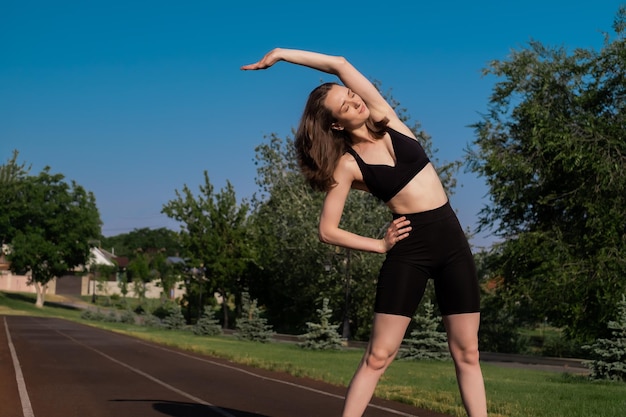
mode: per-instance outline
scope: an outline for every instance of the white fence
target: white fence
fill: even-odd
[[[63,292],[64,294],[75,295],[93,295],[94,291],[96,295],[103,296],[122,295],[122,291],[118,281],[99,281],[91,279],[89,275],[83,276],[68,276],[60,278],[58,282],[65,281],[63,285],[59,285],[60,289],[68,287],[66,284],[67,280],[72,280],[74,284],[72,292]],[[27,284],[31,276],[25,275],[15,275],[8,271],[0,271],[0,291],[36,293],[34,285]],[[145,284],[145,298],[158,298],[162,297],[163,289],[159,281],[153,281]],[[183,282],[178,282],[166,297],[173,299],[182,297],[186,293]],[[55,278],[49,282],[46,294],[57,294],[57,279]],[[135,292],[135,284],[128,282],[126,296],[135,298],[139,295]]]

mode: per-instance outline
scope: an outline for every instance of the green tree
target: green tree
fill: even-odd
[[[162,297],[169,298],[171,292],[175,287],[178,282],[182,280],[184,264],[183,262],[175,262],[166,256],[165,251],[159,251],[153,256],[150,264],[155,278],[159,280],[159,284],[163,288]]]
[[[502,293],[507,290],[502,284],[502,277],[491,269],[495,268],[488,263],[492,259],[487,251],[482,251],[474,254],[479,280],[481,284],[481,302],[479,338],[479,348],[483,351],[506,353],[522,353],[528,342],[527,338],[523,337],[520,331],[522,324],[519,320],[520,312],[514,298]]]
[[[265,343],[270,341],[274,333],[271,325],[269,325],[266,318],[262,317],[260,308],[256,299],[251,300],[248,293],[245,291],[242,295],[242,313],[238,319],[236,325],[237,333],[237,337],[241,339]]]
[[[192,329],[192,332],[197,335],[210,336],[214,336],[222,334],[222,329],[219,324],[219,320],[215,319],[215,312],[212,306],[205,306],[203,313],[201,317]]]
[[[438,330],[440,321],[434,312],[434,306],[430,300],[425,300],[423,304],[422,312],[418,312],[413,316],[414,324],[414,329],[410,332],[410,336],[403,341],[408,347],[402,347],[398,355],[399,359],[409,360],[449,360],[450,357],[448,349],[446,333]]]
[[[23,200],[19,200],[16,196],[20,195],[24,186],[24,180],[28,177],[30,169],[25,163],[18,163],[18,151],[14,151],[12,156],[4,165],[0,165],[0,186],[3,190],[0,194],[0,245],[7,244],[17,232],[16,228],[17,226],[14,219],[22,209]]]
[[[90,258],[90,248],[89,241],[100,236],[101,222],[93,194],[74,182],[66,183],[62,174],[50,174],[50,168],[46,167],[36,176],[25,176],[14,181],[14,186],[3,188],[0,211],[3,220],[1,234],[4,242],[10,244],[10,252],[8,258],[11,263],[11,270],[16,273],[30,271],[31,275],[30,283],[34,284],[37,292],[36,306],[43,307],[47,285],[51,279],[62,276],[74,268],[87,265]],[[8,227],[3,219],[9,219]]]
[[[541,321],[546,317],[553,324],[565,327],[569,336],[588,340],[604,333],[596,324],[612,316],[618,298],[626,289],[626,166],[624,132],[626,125],[626,55],[625,38],[626,6],[621,6],[615,21],[615,40],[606,35],[600,51],[579,49],[569,52],[564,48],[550,48],[532,40],[527,48],[513,52],[507,61],[493,61],[484,72],[498,77],[490,101],[489,110],[475,126],[476,138],[467,160],[469,169],[485,178],[490,191],[491,204],[485,207],[480,214],[480,230],[492,229],[502,241],[490,255],[496,272],[503,277],[504,295],[509,295],[530,322]]]
[[[101,237],[101,246],[119,256],[125,256],[132,259],[139,248],[144,252],[151,251],[159,251],[166,256],[178,256],[181,251],[179,238],[176,232],[166,228],[148,229],[150,228],[139,228],[130,232],[108,237]]]
[[[106,285],[106,282],[117,273],[118,269],[118,265],[107,265],[97,264],[92,262],[89,266],[88,270],[92,275],[91,279],[94,280],[97,286],[97,293],[106,296],[107,303],[110,304],[111,298]],[[95,289],[93,293],[92,299],[95,303],[96,295]]]
[[[266,315],[283,332],[302,332],[305,322],[313,319],[318,297],[336,298],[330,296],[333,278],[325,271],[324,264],[332,249],[320,243],[316,233],[317,221],[323,198],[322,194],[312,192],[304,182],[296,167],[291,142],[285,142],[275,135],[271,135],[268,142],[257,146],[258,184],[262,192],[253,199],[254,210],[250,222],[253,239],[258,255],[259,269],[249,283],[250,293],[267,307]]]
[[[253,252],[247,238],[246,225],[249,206],[245,201],[238,205],[233,185],[229,182],[220,192],[216,193],[205,170],[204,175],[204,184],[200,186],[200,192],[196,197],[185,184],[182,191],[176,190],[176,199],[169,201],[162,210],[165,214],[181,223],[180,237],[185,257],[188,261],[188,266],[202,272],[201,282],[206,280],[210,294],[219,293],[223,301],[224,327],[228,327],[228,307],[226,302],[231,294],[239,294],[244,290],[245,284],[243,278],[247,269],[254,260]]]
[[[135,255],[128,265],[127,270],[127,277],[133,284],[133,290],[135,294],[139,299],[142,304],[145,300],[146,284],[152,280],[152,276],[150,266],[150,260],[149,255],[145,253],[141,250],[137,250]]]
[[[328,307],[329,299],[323,298],[322,308],[317,310],[319,322],[306,322],[308,331],[303,337],[304,341],[298,345],[304,349],[321,350],[333,350],[340,349],[342,345],[341,337],[337,331],[339,324],[331,324],[332,314],[332,310]]]
[[[181,329],[186,325],[186,322],[179,305],[171,305],[168,311],[168,314],[163,317],[162,322],[163,327],[170,330]]]
[[[0,183],[3,187],[16,182],[22,179],[27,176],[30,170],[30,166],[28,166],[24,163],[19,164],[17,161],[19,154],[18,150],[14,150],[11,158],[7,162],[6,164],[0,166]]]

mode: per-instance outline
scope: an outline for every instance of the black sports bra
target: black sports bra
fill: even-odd
[[[347,151],[355,158],[363,176],[363,179],[370,192],[376,197],[386,203],[391,199],[411,181],[430,161],[423,148],[418,141],[392,129],[387,127],[387,131],[390,135],[392,144],[394,150],[396,161],[395,166],[380,164],[366,164],[352,147],[348,147]]]

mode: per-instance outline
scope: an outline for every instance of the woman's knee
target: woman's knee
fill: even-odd
[[[444,316],[444,322],[446,326],[448,337],[448,341],[451,354],[455,362],[459,365],[465,364],[470,365],[478,364],[479,360],[478,337],[478,330],[480,317],[480,313],[467,313],[463,314]]]
[[[474,365],[479,365],[479,355],[478,343],[474,344],[460,346],[456,346],[450,345],[450,351],[452,356],[454,360],[457,364]]]
[[[389,364],[393,358],[395,354],[395,352],[385,348],[379,347],[371,347],[366,355],[365,360],[366,366],[372,370],[377,371],[386,369]]]

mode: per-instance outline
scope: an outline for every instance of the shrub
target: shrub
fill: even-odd
[[[134,324],[135,322],[135,315],[132,311],[128,310],[126,310],[121,314],[120,318],[120,322],[127,324]]]
[[[99,321],[104,321],[106,320],[106,316],[98,309],[94,311],[89,309],[85,309],[81,314],[81,318],[86,319],[84,320]]]
[[[82,318],[80,319],[88,320],[92,320],[92,314],[93,314],[91,310],[87,309],[85,310],[83,310],[80,316]]]
[[[622,381],[626,381],[626,296],[622,294],[622,298],[618,305],[617,321],[609,321],[608,327],[611,331],[612,339],[597,339],[594,344],[583,346],[584,349],[590,351],[591,360],[583,362],[591,371],[590,378],[595,379],[605,379]]]
[[[171,314],[177,310],[175,309],[180,309],[178,304],[168,301],[161,304],[156,307],[152,312],[153,315],[163,320],[168,316],[173,315]]]
[[[117,312],[113,309],[110,309],[108,313],[105,318],[105,321],[108,322],[114,323],[119,321]]]
[[[569,339],[563,334],[547,336],[544,340],[541,350],[542,356],[559,357],[579,357],[582,353],[580,348],[580,344],[578,341]]]
[[[151,314],[144,314],[141,316],[142,320],[141,321],[145,326],[150,327],[162,327],[162,324],[161,319]]]

